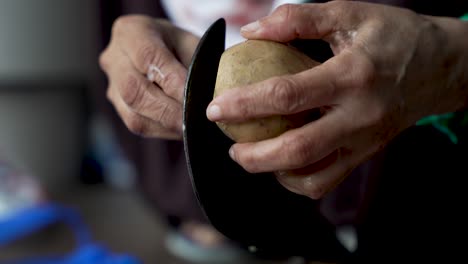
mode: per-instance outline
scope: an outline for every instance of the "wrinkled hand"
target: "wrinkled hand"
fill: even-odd
[[[113,26],[111,41],[100,57],[100,65],[107,75],[109,81],[107,96],[128,128],[136,134],[148,137],[156,137],[168,139],[180,139],[182,135],[182,111],[183,93],[188,64],[199,40],[196,36],[173,26],[165,20],[156,20],[149,17],[133,15],[134,16],[124,16],[116,20]]]
[[[265,39],[287,42],[297,38],[306,39],[322,39],[328,42],[335,55],[319,66],[295,75],[277,77],[240,89],[233,89],[214,99],[206,111],[211,121],[232,122],[278,114],[290,114],[314,108],[327,109],[322,117],[300,128],[289,131],[275,138],[254,143],[234,144],[230,150],[230,156],[248,171],[253,173],[271,171],[277,172],[277,179],[289,190],[315,199],[321,197],[335,186],[356,167],[381,149],[399,133],[426,115],[442,113],[462,108],[467,101],[466,94],[461,96],[460,88],[466,86],[466,78],[463,86],[461,77],[466,68],[462,68],[458,52],[465,44],[453,41],[467,27],[454,19],[429,17],[419,15],[408,10],[388,6],[347,1],[334,1],[324,4],[283,5],[268,16],[243,28],[242,33],[248,39]]]

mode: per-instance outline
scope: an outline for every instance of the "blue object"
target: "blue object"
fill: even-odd
[[[10,243],[15,241],[55,223],[62,222],[66,224],[73,230],[77,244],[77,248],[72,252],[65,256],[52,256],[40,258],[17,260],[11,260],[7,262],[0,262],[0,264],[98,264],[143,264],[138,259],[130,255],[113,253],[103,246],[93,242],[91,235],[87,227],[83,222],[79,214],[76,210],[56,204],[45,204],[21,210],[17,213],[5,218],[0,219],[0,249]]]

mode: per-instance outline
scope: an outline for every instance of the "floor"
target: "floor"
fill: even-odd
[[[182,264],[189,264],[189,262],[180,260],[169,254],[164,246],[164,240],[167,230],[159,217],[145,205],[145,203],[138,194],[132,191],[116,190],[102,185],[80,186],[65,191],[66,195],[61,198],[63,204],[77,208],[91,230],[95,240],[106,246],[113,252],[130,254],[137,257],[145,263]],[[73,237],[67,227],[56,225],[5,248],[0,248],[0,263],[12,263],[13,259],[43,255],[58,254],[66,254],[72,252],[74,245]]]

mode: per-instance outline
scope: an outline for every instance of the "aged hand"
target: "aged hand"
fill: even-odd
[[[328,42],[335,55],[319,66],[295,75],[278,77],[254,84],[247,88],[234,89],[214,99],[206,111],[211,121],[232,122],[278,114],[290,114],[314,108],[326,109],[322,117],[300,128],[289,131],[275,138],[254,143],[234,144],[230,151],[231,157],[251,173],[276,171],[278,180],[289,190],[315,199],[321,197],[341,181],[356,167],[384,147],[392,138],[424,116],[458,110],[467,105],[467,29],[465,24],[454,19],[423,16],[408,10],[388,6],[348,1],[333,1],[325,4],[283,5],[268,16],[243,28],[243,36],[250,39],[265,39],[287,42],[297,38],[306,39],[322,39]]]
[[[199,40],[196,36],[175,27],[165,20],[156,20],[149,17],[133,15],[120,17],[114,24],[110,43],[100,57],[100,65],[107,75],[109,82],[107,94],[109,99],[128,128],[136,134],[148,137],[156,137],[168,139],[180,139],[182,135],[182,111],[183,93],[188,64]]]

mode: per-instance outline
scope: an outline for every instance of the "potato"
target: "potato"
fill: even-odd
[[[215,97],[232,88],[243,86],[268,79],[272,77],[297,73],[311,68],[320,64],[295,48],[286,44],[263,40],[248,40],[229,48],[222,54],[219,65],[214,93]],[[304,112],[291,115],[283,116],[272,116],[248,121],[240,123],[216,123],[226,136],[237,142],[253,142],[275,137],[290,129],[299,127],[310,121],[309,116],[311,112]]]

